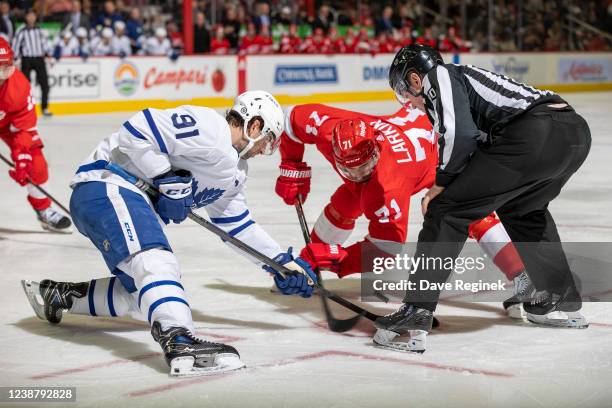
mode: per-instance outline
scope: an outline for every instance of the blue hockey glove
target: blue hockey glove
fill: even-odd
[[[160,195],[155,205],[155,209],[165,223],[168,224],[170,220],[177,224],[185,220],[190,212],[194,201],[192,187],[193,178],[189,171],[181,170],[172,171],[161,176],[153,181],[154,186],[159,190]]]
[[[286,253],[282,253],[276,256],[274,260],[292,271],[292,274],[287,274],[284,279],[277,271],[267,265],[263,266],[263,269],[273,274],[275,283],[282,294],[287,295],[291,295],[296,294],[302,297],[307,298],[311,296],[317,280],[316,276],[307,262],[300,258],[293,258],[291,246]]]

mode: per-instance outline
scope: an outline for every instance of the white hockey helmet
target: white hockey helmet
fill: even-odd
[[[241,158],[259,141],[268,138],[265,149],[263,153],[267,155],[273,154],[277,149],[280,144],[281,136],[284,130],[284,113],[279,103],[270,93],[260,90],[246,91],[235,98],[232,110],[238,113],[244,121],[244,132],[246,137],[249,141],[248,145],[239,153]],[[260,134],[255,138],[249,137],[248,128],[251,120],[256,117],[260,117],[263,121],[263,126]]]
[[[113,36],[113,31],[110,27],[106,27],[102,29],[101,33],[101,37],[107,39],[111,39]]]
[[[86,38],[88,34],[87,31],[87,29],[83,27],[78,27],[75,33],[77,37],[82,38]]]
[[[167,37],[167,33],[166,29],[162,27],[159,27],[155,29],[155,34],[154,32],[155,37],[160,38],[165,38]]]

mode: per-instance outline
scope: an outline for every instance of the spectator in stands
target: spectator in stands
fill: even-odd
[[[297,32],[297,24],[290,24],[288,32],[283,32],[280,39],[279,46],[279,52],[282,54],[289,54],[298,53],[300,45],[302,41]]]
[[[53,57],[55,60],[59,60],[63,57],[70,56],[74,56],[78,55],[78,51],[79,45],[78,40],[72,35],[72,31],[68,30],[64,30],[58,38],[54,47],[53,53]]]
[[[241,24],[238,18],[237,13],[236,6],[232,4],[228,4],[225,9],[225,14],[222,20],[222,24],[224,28],[225,32],[225,38],[229,41],[231,49],[237,50],[239,46],[239,33],[241,28]]]
[[[337,18],[337,24],[340,26],[353,26],[357,20],[356,16],[356,12],[355,8],[351,7],[350,8],[340,11]]]
[[[361,28],[357,37],[357,41],[355,51],[357,53],[370,53],[372,50],[372,46],[371,42],[369,38],[368,30],[365,28]]]
[[[320,7],[316,17],[312,26],[314,32],[318,28],[322,29],[324,34],[328,34],[327,33],[333,22],[333,16],[330,9],[329,4],[323,3]]]
[[[176,23],[171,20],[166,23],[167,38],[169,39],[173,49],[178,52],[182,51],[183,47],[183,41],[182,34],[178,30]]]
[[[372,48],[371,53],[392,53],[395,51],[396,45],[394,40],[392,36],[387,31],[383,30],[378,35],[372,42]]]
[[[337,52],[347,54],[356,52],[356,50],[358,39],[355,33],[353,28],[349,27],[346,32],[346,35],[342,38],[336,43],[336,47]]]
[[[155,35],[149,38],[144,41],[143,47],[141,52],[145,55],[164,56],[172,56],[173,52],[172,46],[170,41],[168,38],[166,29],[162,27],[158,27],[155,31]]]
[[[424,30],[423,34],[416,38],[416,43],[429,46],[433,48],[437,48],[437,43],[436,39],[433,37],[432,28],[427,26]]]
[[[132,55],[132,51],[130,39],[126,36],[126,24],[122,21],[116,21],[114,24],[114,35],[112,39],[112,54],[120,57],[121,58]]]
[[[15,23],[10,13],[10,6],[8,1],[0,1],[0,33],[9,43],[12,41],[15,31]]]
[[[328,54],[333,52],[333,47],[330,39],[326,37],[323,28],[317,26],[314,30],[313,35],[306,38],[302,44],[301,49],[301,53],[307,53],[314,54],[312,53]]]
[[[274,49],[274,42],[271,36],[269,26],[265,25],[262,25],[260,31],[259,35],[261,39],[260,45],[260,49],[259,54],[269,54],[273,53]]]
[[[129,16],[126,22],[126,34],[129,38],[133,54],[137,53],[141,47],[140,41],[143,34],[143,30],[140,12],[138,8],[135,7],[130,10]]]
[[[62,27],[63,32],[68,29],[74,34],[76,34],[76,30],[80,27],[84,27],[88,32],[91,27],[90,18],[87,14],[82,11],[82,6],[80,0],[74,0],[72,3],[72,11],[64,16]]]
[[[294,19],[292,15],[291,7],[287,6],[283,6],[277,18],[276,19],[276,23],[283,25],[288,26],[294,23]]]
[[[225,28],[221,25],[217,25],[215,29],[215,35],[211,42],[210,46],[210,50],[212,54],[221,55],[225,55],[229,54],[231,50],[231,46],[229,40],[225,36]]]
[[[399,27],[399,23],[394,20],[394,13],[393,8],[389,5],[383,8],[382,14],[381,18],[376,20],[375,29],[375,34],[378,36],[382,31],[389,35],[393,35],[396,28]]]
[[[402,47],[409,45],[413,43],[412,30],[412,26],[410,25],[406,25],[408,26],[405,26],[401,29],[398,44]]]
[[[257,34],[255,24],[249,23],[247,27],[247,33],[242,39],[239,49],[239,53],[242,55],[249,54],[257,54],[259,53],[262,41],[261,37]]]
[[[519,51],[514,40],[506,31],[502,31],[497,37],[492,51],[507,52],[514,52]]]
[[[268,2],[259,2],[255,4],[255,15],[252,21],[255,26],[257,33],[261,33],[262,27],[263,26],[271,27],[270,8]]]
[[[340,36],[336,27],[332,26],[330,28],[327,36],[330,42],[330,46],[331,48],[330,53],[338,53],[338,51],[342,47],[338,44],[344,40]]]
[[[207,53],[211,51],[211,40],[209,28],[205,16],[204,12],[200,11],[196,13],[194,28],[194,53],[199,54],[203,53]]]
[[[104,10],[98,16],[95,22],[94,27],[107,27],[111,28],[116,21],[122,20],[121,15],[117,12],[115,3],[112,1],[105,1],[104,6]]]
[[[112,44],[113,36],[114,36],[112,28],[108,27],[104,27],[100,32],[98,36],[94,37],[91,42],[91,56],[109,56],[113,54]]]
[[[78,49],[76,54],[85,60],[91,55],[91,51],[90,44],[88,38],[88,31],[83,27],[79,27],[76,31],[75,35],[78,43]]]
[[[71,11],[72,7],[72,0],[47,0],[41,3],[41,7],[42,5],[41,15],[46,16],[52,16],[52,19],[56,19],[61,20],[63,15]]]

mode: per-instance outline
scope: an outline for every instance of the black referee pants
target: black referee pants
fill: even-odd
[[[563,251],[555,223],[548,209],[548,203],[557,196],[570,177],[575,173],[585,160],[590,149],[591,137],[587,122],[570,107],[555,109],[540,104],[507,125],[494,137],[491,145],[478,148],[463,171],[443,192],[430,202],[418,240],[416,255],[454,259],[459,255],[467,238],[469,224],[496,211],[513,242],[517,243],[517,249],[536,288],[561,294],[574,283],[567,260]],[[433,311],[437,305],[440,290],[407,291],[405,301]],[[419,280],[441,283],[446,282],[452,270],[446,269],[418,269],[410,279],[419,287]]]
[[[21,70],[29,81],[30,79],[30,74],[32,70],[36,72],[36,82],[41,88],[41,106],[43,110],[47,109],[48,105],[49,88],[48,77],[45,60],[44,57],[22,57]]]

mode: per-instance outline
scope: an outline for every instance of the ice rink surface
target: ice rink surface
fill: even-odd
[[[168,369],[146,323],[128,319],[96,318],[68,315],[58,327],[36,319],[22,291],[20,279],[82,281],[109,275],[101,258],[89,241],[77,232],[66,236],[43,233],[26,199],[26,192],[5,175],[5,165],[0,163],[0,273],[3,279],[0,313],[1,328],[0,345],[0,386],[77,386],[77,403],[66,406],[113,407],[241,407],[392,407],[492,407],[612,407],[612,305],[603,303],[584,304],[583,312],[592,324],[587,330],[545,329],[507,319],[500,304],[442,302],[436,313],[443,325],[429,337],[429,349],[424,355],[410,355],[374,348],[370,339],[375,329],[366,321],[349,333],[336,334],[327,330],[319,298],[304,299],[271,294],[269,276],[233,252],[208,232],[189,220],[165,230],[182,266],[182,273],[199,336],[232,344],[238,349],[248,368],[224,375],[183,379],[168,378]],[[612,155],[612,135],[609,124],[612,107],[612,93],[564,95],[590,124],[594,142],[588,160],[550,207],[564,241],[612,241],[610,162]],[[49,190],[67,205],[71,193],[67,185],[76,168],[100,140],[113,131],[129,116],[125,114],[62,116],[38,121],[51,171]],[[247,195],[254,218],[284,246],[302,247],[302,237],[294,209],[283,204],[274,192],[279,156],[252,160]],[[341,180],[311,147],[306,157],[313,168],[313,187],[304,209],[311,226]],[[328,287],[358,302],[359,280],[338,280],[325,276]],[[396,102],[342,105],[351,109],[377,113],[395,112]],[[420,226],[419,195],[412,198],[409,239],[415,242]],[[376,313],[389,313],[396,306],[379,303],[365,306]],[[366,225],[362,220],[350,241],[363,237]],[[348,317],[350,313],[334,306],[335,314]],[[4,144],[0,152],[7,154]]]

